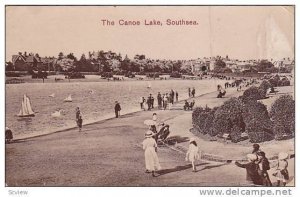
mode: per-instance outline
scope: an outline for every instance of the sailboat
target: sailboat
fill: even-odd
[[[51,98],[55,97],[55,94],[54,93],[48,96],[51,97],[53,97]]]
[[[21,105],[21,109],[19,113],[18,112],[17,116],[22,117],[31,117],[35,116],[35,112],[32,109],[31,105],[30,100],[26,95],[27,94],[24,94]]]
[[[147,88],[150,89],[151,89],[151,83],[149,81]]]
[[[72,102],[72,99],[71,94],[66,98],[65,97],[64,102]]]

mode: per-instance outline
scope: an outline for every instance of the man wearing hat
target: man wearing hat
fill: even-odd
[[[161,168],[157,154],[157,145],[156,141],[152,138],[153,134],[154,133],[150,130],[148,130],[145,134],[145,138],[142,144],[143,144],[143,150],[145,150],[145,157],[146,173],[150,173],[151,172],[153,177],[155,177],[155,172],[156,170],[160,170]]]
[[[257,159],[257,155],[255,154],[247,154],[247,158],[249,162],[245,164],[242,164],[236,161],[235,164],[236,165],[239,167],[247,169],[246,170],[246,182],[247,180],[250,184],[261,185],[261,181],[260,177],[258,173],[258,169],[259,167],[257,163],[255,162]]]
[[[257,153],[258,157],[258,165],[259,167],[258,172],[261,177],[263,186],[272,186],[272,184],[270,180],[269,175],[267,171],[270,170],[270,165],[268,160],[265,155],[265,153],[261,151]]]
[[[256,156],[258,152],[261,152],[259,144],[253,144],[253,149],[252,154],[256,154]]]
[[[119,103],[117,102],[119,101],[115,101],[115,114],[117,119],[120,115],[121,107]]]

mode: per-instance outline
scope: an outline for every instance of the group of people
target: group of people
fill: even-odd
[[[185,99],[184,110],[193,110],[193,108],[195,104],[195,100],[191,101],[190,103],[186,100]]]
[[[235,165],[242,168],[246,168],[246,181],[251,185],[273,186],[269,176],[268,171],[270,168],[270,163],[266,156],[264,152],[260,150],[260,146],[258,144],[254,144],[252,153],[247,155],[248,163],[243,164],[235,160]],[[145,138],[143,142],[143,148],[145,151],[145,155],[146,173],[151,173],[154,178],[156,171],[161,170],[161,166],[157,154],[157,143],[154,137],[154,133],[149,129],[145,134]],[[281,181],[284,187],[289,179],[289,174],[287,169],[288,165],[288,154],[283,152],[278,154],[278,159],[274,167],[276,168],[273,174],[277,179],[277,186],[281,186]],[[195,162],[201,158],[201,156],[199,153],[199,149],[195,138],[190,138],[188,150],[185,157],[185,160],[191,163],[193,172],[197,172]]]
[[[171,107],[173,103],[178,101],[178,94],[177,90],[176,93],[172,88],[170,92],[171,93],[160,94],[162,93],[158,92],[157,97],[157,103],[158,109],[162,109],[166,110],[166,109],[168,106]],[[147,110],[150,110],[154,108],[154,104],[155,98],[151,95],[153,94],[149,94],[149,95],[147,98],[147,100],[145,97],[141,97],[139,103],[140,103],[140,107],[142,110],[146,110],[146,104],[147,106]]]
[[[257,144],[253,144],[253,149],[252,153],[247,155],[248,163],[244,164],[242,164],[236,161],[235,163],[238,167],[245,168],[246,170],[246,179],[250,184],[268,186],[272,186],[272,183],[269,176],[268,171],[271,167],[270,168],[270,163],[266,157],[266,153],[260,150],[260,146]],[[273,174],[277,179],[277,186],[281,186],[281,181],[284,187],[289,179],[289,174],[287,169],[288,165],[288,154],[283,152],[282,152],[278,154],[278,160],[274,163],[277,163],[273,166],[276,168],[274,173]]]
[[[189,98],[192,97],[194,98],[195,96],[195,92],[196,94],[195,88],[190,89],[192,88],[188,88],[188,94]]]
[[[221,97],[225,96],[226,92],[221,85],[217,85],[217,89],[218,93],[217,98],[223,98]]]
[[[152,131],[149,129],[145,134],[145,138],[143,141],[143,150],[145,151],[144,156],[145,154],[145,161],[146,173],[151,173],[154,178],[156,175],[155,173],[161,169],[161,167],[157,154],[157,147],[158,149],[157,140],[156,141],[155,138],[156,134]],[[189,147],[185,157],[186,162],[191,162],[193,172],[196,172],[196,166],[195,164],[196,160],[200,159],[199,149],[196,141],[195,138],[191,138],[189,142]]]

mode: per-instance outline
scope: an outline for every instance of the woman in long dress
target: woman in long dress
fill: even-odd
[[[195,161],[199,159],[200,157],[199,153],[198,152],[199,150],[195,139],[193,138],[191,138],[190,141],[188,152],[187,151],[185,160],[191,162],[192,166],[193,172],[197,172],[196,171]]]
[[[146,173],[150,173],[151,172],[153,177],[155,177],[155,172],[156,170],[160,170],[161,168],[157,154],[157,144],[155,140],[152,137],[153,134],[152,131],[148,130],[145,135],[145,138],[143,142],[143,148],[145,151],[145,157]]]

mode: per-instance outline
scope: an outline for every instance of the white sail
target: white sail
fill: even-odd
[[[53,97],[51,98],[55,97],[55,94],[54,93],[48,96],[51,97]]]
[[[151,83],[149,81],[147,88],[151,88]]]
[[[72,98],[70,94],[68,97],[64,99],[64,102],[72,102]]]
[[[18,114],[19,117],[34,116],[34,111],[32,109],[31,104],[29,98],[25,95],[24,94],[21,105],[21,109],[19,113]]]

